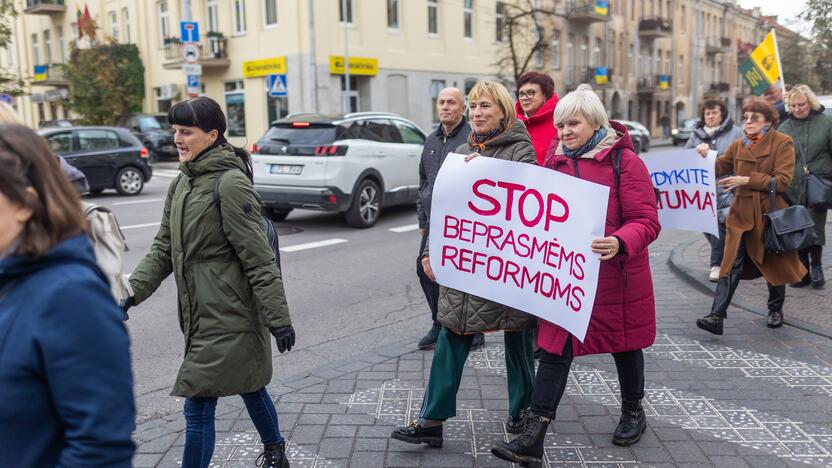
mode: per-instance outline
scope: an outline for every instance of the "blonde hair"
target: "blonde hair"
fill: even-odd
[[[503,129],[509,129],[516,119],[514,104],[510,94],[506,88],[501,84],[495,81],[478,81],[470,91],[468,95],[469,109],[470,113],[470,104],[477,101],[483,96],[487,96],[493,99],[498,108],[503,112],[503,117],[501,120],[501,125]]]
[[[6,103],[7,102],[0,101],[0,124],[24,124],[13,107]]]
[[[788,94],[787,99],[786,105],[789,106],[792,97],[799,96],[803,96],[808,102],[813,110],[815,111],[819,110],[821,106],[815,94],[810,87],[804,84],[799,84],[794,86]]]
[[[576,89],[560,99],[553,113],[553,120],[554,124],[564,123],[578,115],[583,116],[591,126],[596,127],[610,128],[609,120],[603,104],[600,99],[588,84],[581,84]]]

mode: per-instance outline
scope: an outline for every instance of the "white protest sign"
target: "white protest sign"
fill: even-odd
[[[591,252],[591,240],[604,236],[609,188],[537,166],[478,156],[466,164],[463,154],[448,154],[434,184],[430,224],[430,263],[438,283],[524,311],[561,326],[583,342],[589,322],[595,298],[601,257]]]
[[[654,187],[660,190],[658,210],[660,224],[664,228],[708,233],[718,236],[718,229],[716,195],[716,180],[714,176],[715,161],[717,153],[711,150],[706,158],[702,158],[694,148],[640,155],[647,167]]]

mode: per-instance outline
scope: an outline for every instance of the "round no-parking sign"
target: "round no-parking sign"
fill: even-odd
[[[200,54],[199,47],[195,44],[191,43],[187,43],[182,45],[182,55],[185,62],[190,64],[197,63],[199,59]]]

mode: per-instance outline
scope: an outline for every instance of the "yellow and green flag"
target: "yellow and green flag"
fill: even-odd
[[[748,58],[740,65],[739,70],[741,74],[751,87],[752,91],[755,95],[762,95],[773,84],[779,80],[781,76],[780,66],[775,34],[773,30],[766,35],[762,43],[757,46]]]

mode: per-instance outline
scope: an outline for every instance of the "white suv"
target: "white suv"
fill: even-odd
[[[295,114],[274,122],[268,131],[252,148],[255,188],[262,198],[265,215],[276,221],[282,221],[294,208],[343,212],[349,224],[355,227],[370,227],[377,221],[381,207],[415,202],[418,196],[419,176],[418,168],[425,135],[415,124],[394,114],[375,113],[354,113],[335,117],[316,114]]]

